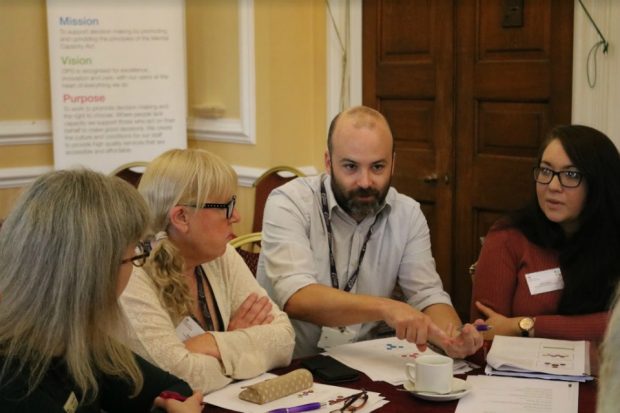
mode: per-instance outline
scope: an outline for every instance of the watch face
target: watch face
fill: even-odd
[[[519,321],[519,327],[524,331],[528,331],[532,329],[534,325],[534,321],[532,318],[526,317]]]

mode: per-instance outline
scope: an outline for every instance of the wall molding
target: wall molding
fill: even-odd
[[[0,168],[0,189],[17,188],[25,186],[29,184],[41,175],[53,170],[53,166],[39,166],[12,168]],[[232,165],[238,176],[238,185],[241,187],[251,187],[257,178],[268,169],[237,165]],[[314,175],[318,174],[317,169],[313,166],[296,167],[307,175]]]
[[[188,131],[193,139],[209,141],[246,144],[256,144],[256,112],[255,79],[254,4],[254,0],[238,0],[239,14],[239,46],[240,118],[209,119],[194,117],[188,118]]]
[[[47,144],[52,143],[52,128],[50,120],[21,120],[19,121],[0,121],[0,145]]]
[[[5,168],[0,168],[0,189],[17,188],[28,185],[41,175],[53,170],[53,166],[33,166],[31,167]]]
[[[247,124],[241,119],[230,118],[214,119],[209,119],[189,117],[187,123],[188,138],[190,134],[192,139],[202,141],[209,141],[246,144],[255,144],[255,133],[251,133]]]
[[[269,169],[267,168],[260,168],[244,166],[236,165],[232,165],[238,176],[238,185],[241,187],[251,187],[256,179],[266,171]],[[309,176],[316,175],[318,174],[317,169],[313,166],[300,166],[302,167],[295,167]]]

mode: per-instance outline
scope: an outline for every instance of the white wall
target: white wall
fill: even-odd
[[[588,54],[593,46],[601,39],[577,0],[575,0],[574,41],[573,61],[572,122],[592,126],[606,133],[620,149],[620,58],[618,46],[620,45],[620,1],[614,0],[582,0],[597,25],[609,44],[608,53],[603,55],[602,46],[592,55],[596,54],[596,83],[593,89],[589,87],[587,76],[587,64]],[[590,80],[594,75],[594,57],[590,56]]]

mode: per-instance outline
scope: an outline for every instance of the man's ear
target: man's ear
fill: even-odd
[[[170,225],[178,231],[185,233],[189,228],[189,216],[185,207],[181,206],[173,206],[168,213],[168,217],[170,222]]]
[[[329,174],[331,173],[331,160],[330,155],[328,150],[326,150],[324,154],[324,160],[326,173]]]

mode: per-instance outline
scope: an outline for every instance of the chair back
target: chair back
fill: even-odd
[[[139,184],[141,178],[148,163],[143,161],[137,161],[124,164],[118,167],[109,174],[118,177],[128,182],[137,188]]]
[[[233,246],[241,256],[252,273],[256,276],[258,261],[260,254],[261,232],[254,232],[248,234],[242,235],[230,241],[231,246]]]
[[[303,172],[293,167],[285,166],[277,166],[268,170],[258,177],[253,184],[255,191],[255,199],[252,232],[258,232],[262,231],[262,225],[264,208],[267,198],[272,190],[297,177],[302,177],[306,175]]]

